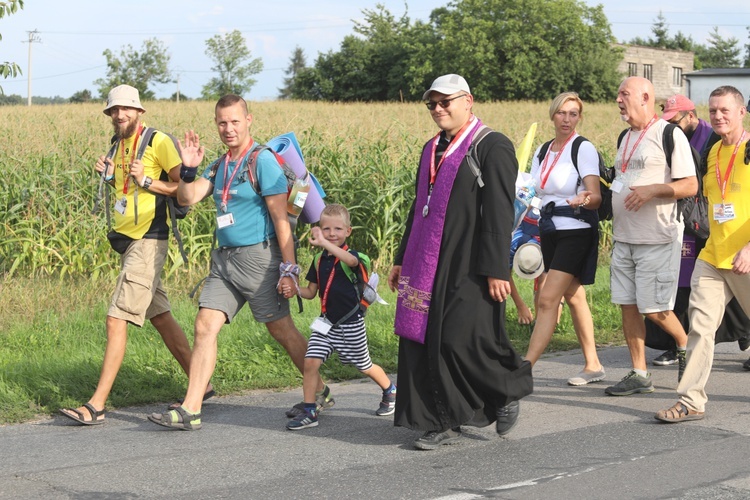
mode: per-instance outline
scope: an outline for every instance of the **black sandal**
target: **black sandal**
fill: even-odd
[[[89,413],[91,420],[84,420],[85,416],[84,413],[74,408],[64,408],[59,410],[59,413],[82,425],[90,426],[93,425],[99,425],[104,423],[105,409],[97,410],[89,403],[85,403],[83,406]],[[77,415],[73,415],[74,412]]]

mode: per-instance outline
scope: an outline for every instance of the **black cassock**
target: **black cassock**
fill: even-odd
[[[511,345],[505,330],[505,302],[494,302],[489,295],[487,276],[510,280],[509,255],[514,214],[513,205],[518,167],[513,147],[508,138],[498,133],[491,133],[479,143],[477,150],[485,186],[479,189],[476,178],[464,159],[457,173],[448,204],[439,258],[431,300],[425,345],[400,338],[395,425],[423,431],[443,430],[461,425],[487,426],[495,421],[497,408],[532,393],[533,387],[530,363],[523,361]],[[402,264],[413,217],[421,217],[422,208],[412,205],[404,236],[395,260],[396,265]]]

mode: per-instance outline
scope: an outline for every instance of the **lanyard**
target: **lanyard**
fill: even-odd
[[[247,147],[240,156],[231,175],[227,181],[229,162],[232,156],[231,151],[228,151],[224,159],[224,184],[222,188],[221,206],[220,207],[223,213],[227,211],[227,205],[229,197],[229,189],[236,175],[241,168],[242,162],[255,141],[251,140]]]
[[[130,161],[127,165],[127,170],[126,172],[125,154],[124,139],[121,139],[120,143],[121,155],[121,159],[123,167],[123,178],[124,176],[123,192],[124,196],[128,193],[130,177],[128,174],[130,169],[129,168],[134,160],[136,155],[138,139],[139,139],[142,131],[143,125],[139,123],[139,127],[134,137],[133,144],[131,150],[131,154]]]
[[[639,144],[649,129],[657,120],[657,115],[655,114],[640,134],[626,160],[625,156],[627,151],[630,135],[628,132],[627,136],[623,151],[623,157],[622,172],[624,173],[630,160],[631,160],[633,155]]]
[[[541,173],[540,177],[541,181],[540,188],[544,189],[547,181],[551,173],[562,154],[567,144],[568,144],[575,134],[574,131],[565,141],[552,162],[548,169],[547,167],[548,159],[552,149],[551,144],[545,155],[541,169]]]
[[[339,259],[337,256],[334,260],[333,266],[323,293],[321,300],[321,311],[324,316],[326,312],[326,307],[328,295],[330,288],[332,284],[335,271],[335,266],[339,263]],[[318,277],[318,281],[320,281],[320,263],[319,261],[317,271]],[[348,245],[345,244],[342,248],[344,251],[348,251]]]
[[[743,132],[733,151],[728,164],[727,170],[722,181],[722,177],[720,171],[720,152],[723,146],[721,143],[717,151],[716,166],[716,175],[718,184],[721,192],[722,204],[724,203],[727,183],[731,173],[736,156],[745,136],[746,133],[743,129]]]
[[[435,153],[440,137],[440,132],[436,135],[433,141],[431,154],[430,157],[430,187],[434,186],[438,172],[442,164],[446,157],[453,153],[460,143],[460,139],[467,129],[474,121],[476,117],[472,116],[467,122],[452,139],[448,147],[442,156],[436,167],[435,162]]]

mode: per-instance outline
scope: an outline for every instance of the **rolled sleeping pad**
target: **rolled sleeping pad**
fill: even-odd
[[[310,178],[315,189],[311,189],[308,195],[300,217],[301,222],[308,223],[314,223],[319,221],[321,212],[325,206],[323,199],[325,193],[317,180],[307,169],[305,165],[299,144],[293,132],[289,132],[269,140],[266,145],[271,148],[284,158],[287,163],[299,178],[304,178],[306,174],[310,173]]]

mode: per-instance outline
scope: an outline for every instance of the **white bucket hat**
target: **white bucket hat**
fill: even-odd
[[[513,264],[513,269],[520,278],[527,279],[533,279],[538,277],[544,271],[543,258],[540,246],[536,243],[528,242],[519,247],[515,254]]]
[[[139,91],[134,87],[127,85],[120,85],[115,87],[108,93],[107,104],[103,112],[107,115],[111,115],[109,111],[112,107],[119,106],[129,107],[139,109],[144,112],[146,111],[141,104],[139,98]]]

